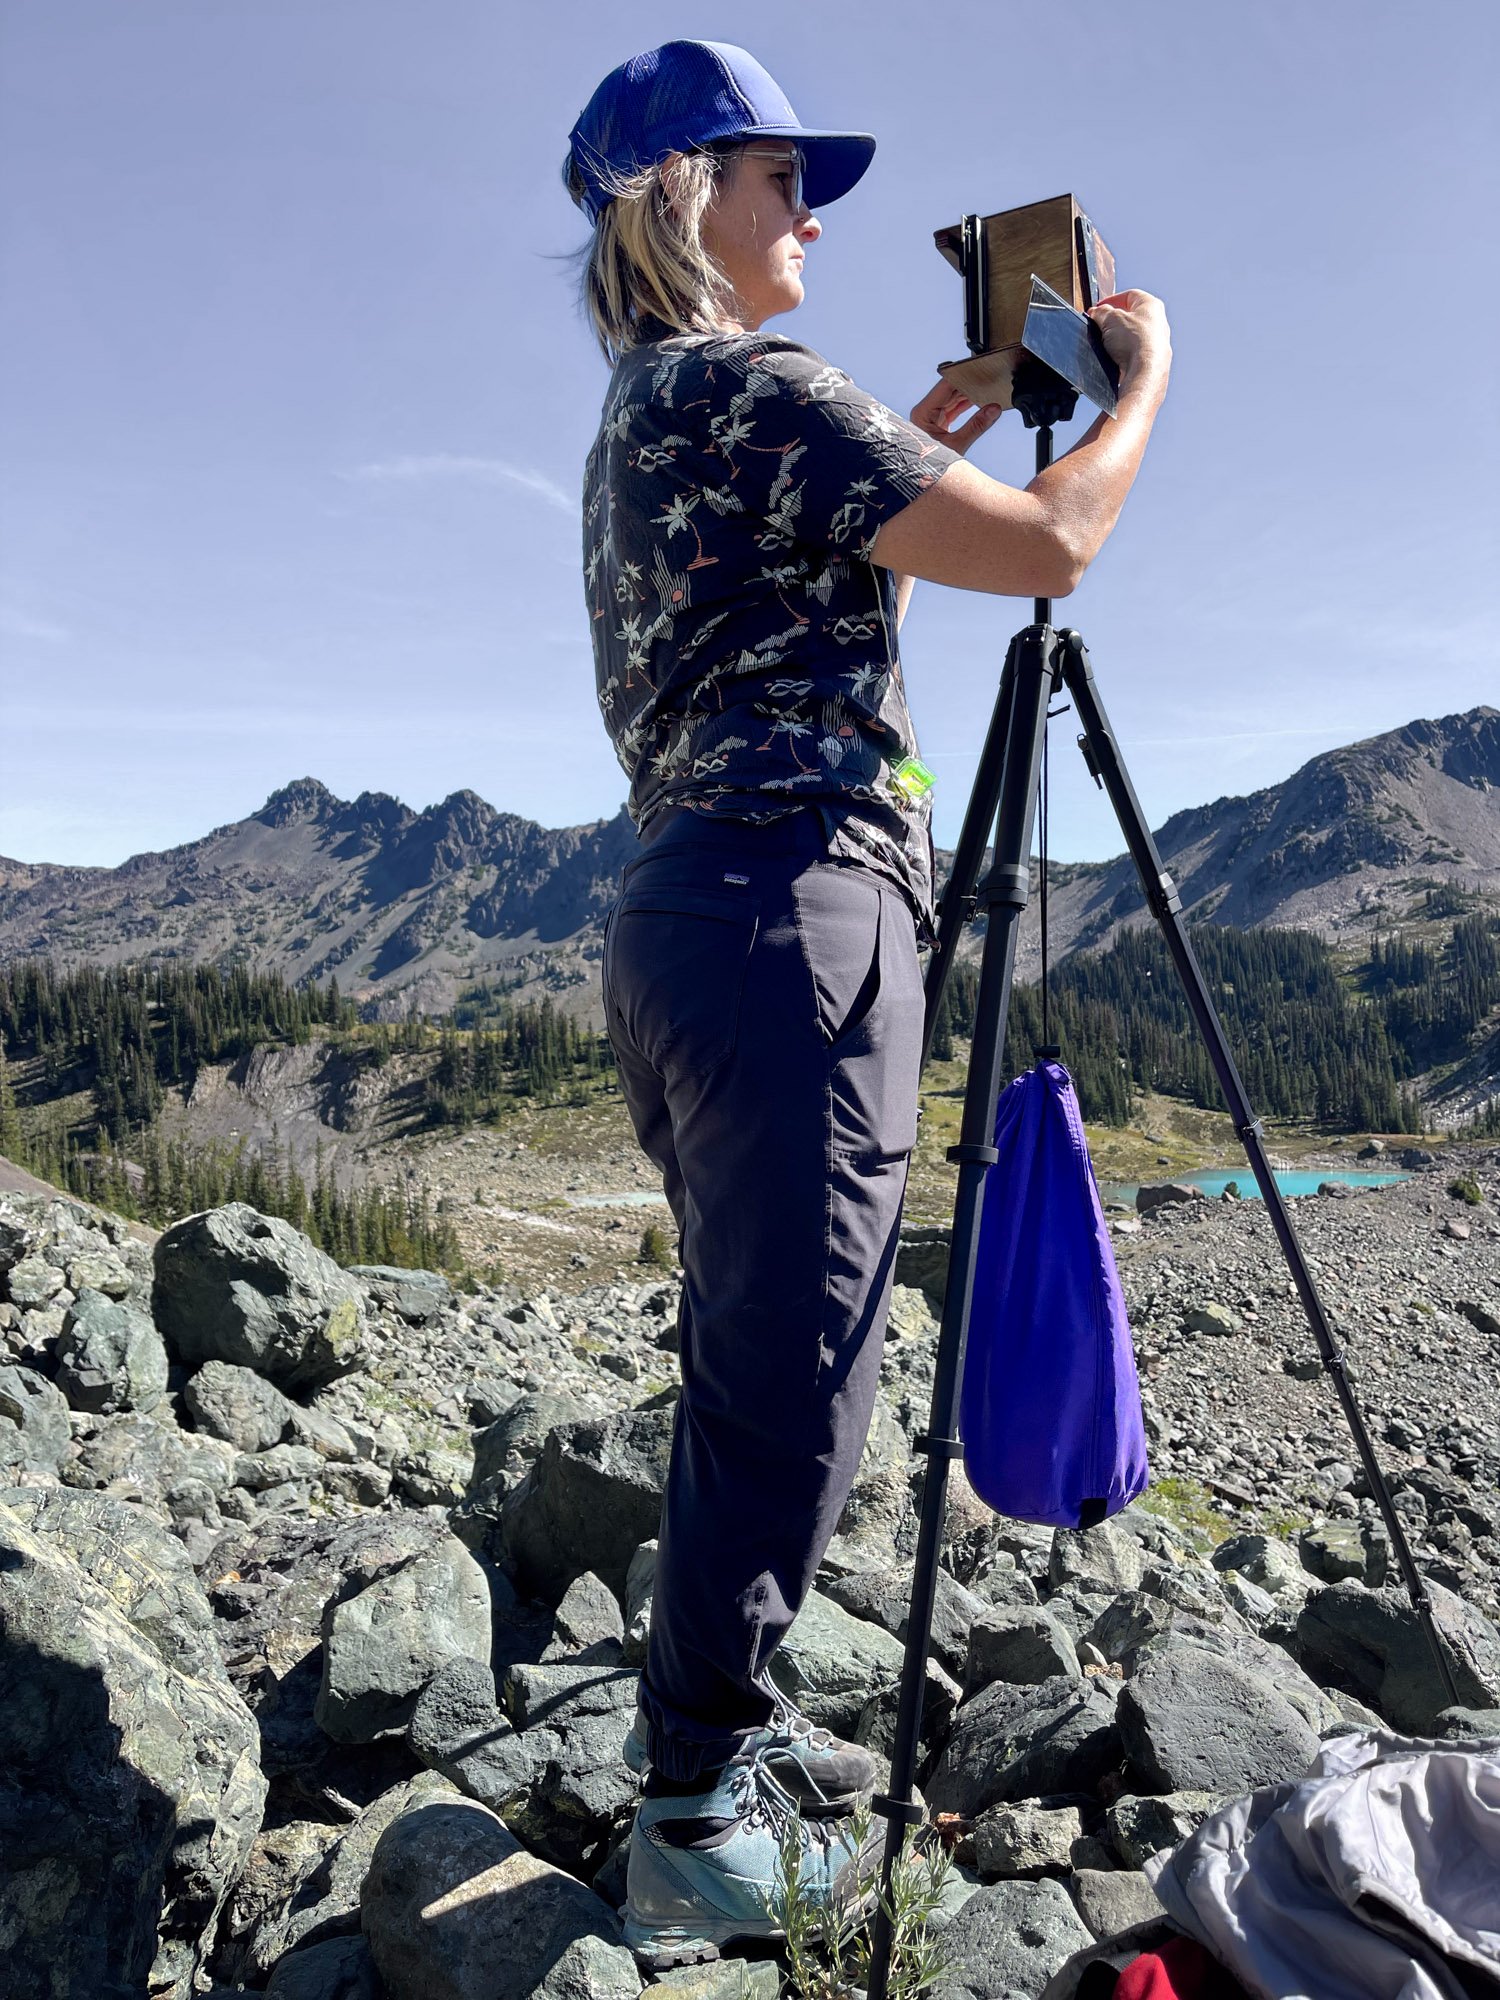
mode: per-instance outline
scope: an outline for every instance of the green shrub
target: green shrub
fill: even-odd
[[[1478,1206],[1483,1202],[1483,1194],[1477,1182],[1470,1176],[1457,1176],[1448,1183],[1447,1194],[1469,1205]]]
[[[675,1261],[665,1232],[658,1224],[647,1224],[641,1236],[637,1260],[643,1264],[668,1271],[673,1270]]]

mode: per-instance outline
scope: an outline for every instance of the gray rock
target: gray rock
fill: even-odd
[[[827,1597],[855,1616],[879,1625],[904,1644],[908,1628],[913,1576],[910,1566],[902,1569],[857,1572],[827,1581],[822,1587]],[[931,1651],[950,1673],[962,1677],[968,1653],[970,1629],[985,1610],[985,1604],[940,1567],[937,1572],[931,1635]]]
[[[781,1984],[778,1968],[772,1960],[751,1961],[735,1958],[721,1958],[710,1964],[679,1967],[660,1974],[644,1990],[645,1996],[655,1996],[655,2000],[776,2000]]]
[[[874,1693],[899,1682],[905,1648],[885,1630],[851,1614],[816,1590],[810,1592],[788,1635],[771,1661],[771,1679],[816,1723],[852,1738],[864,1707]]]
[[[433,1678],[418,1700],[407,1734],[415,1753],[501,1817],[531,1850],[577,1874],[592,1871],[612,1838],[622,1830],[636,1801],[638,1782],[622,1763],[622,1744],[636,1712],[637,1676],[580,1666],[513,1666],[504,1679],[505,1714],[498,1708],[488,1671],[456,1660]]]
[[[1108,1592],[1139,1588],[1146,1564],[1142,1546],[1117,1522],[1109,1520],[1085,1530],[1054,1530],[1048,1577],[1054,1591],[1070,1584]]]
[[[187,2000],[218,1914],[259,1826],[267,1789],[257,1764],[255,1723],[224,1679],[186,1675],[170,1664],[80,1567],[0,1506],[0,1927],[13,1991],[73,1995],[148,1991],[164,2000]]]
[[[257,1935],[276,1932],[294,1896],[339,1839],[344,1829],[334,1824],[304,1820],[293,1820],[262,1830],[256,1837],[223,1913],[214,1951],[215,1969],[232,1980],[251,1976],[258,1984],[283,1949],[280,1935],[270,1944],[267,1962],[259,1963],[254,1947]]]
[[[1437,1714],[1449,1705],[1417,1617],[1404,1593],[1390,1587],[1376,1592],[1349,1580],[1312,1591],[1298,1619],[1297,1637],[1299,1655],[1312,1672],[1334,1678],[1376,1709],[1394,1728],[1429,1735]],[[1481,1708],[1500,1706],[1500,1632],[1482,1613],[1436,1582],[1429,1582],[1434,1618],[1445,1644],[1461,1704]]]
[[[658,1542],[653,1539],[640,1545],[633,1555],[627,1570],[624,1601],[623,1657],[626,1664],[638,1666],[644,1665],[649,1631]]]
[[[599,1648],[615,1647],[618,1662],[624,1627],[619,1601],[596,1575],[586,1573],[569,1584],[555,1615],[552,1638],[543,1656],[544,1661],[565,1661]]]
[[[1205,1202],[1207,1198],[1202,1190],[1188,1183],[1163,1183],[1138,1186],[1135,1208],[1140,1215],[1150,1215],[1173,1207]]]
[[[1500,1301],[1459,1300],[1455,1302],[1455,1309],[1461,1314],[1481,1333],[1500,1340]]]
[[[457,1304],[456,1295],[450,1282],[441,1273],[398,1267],[357,1265],[349,1267],[350,1275],[361,1279],[373,1303],[416,1326],[424,1325]]]
[[[308,1488],[320,1481],[324,1465],[323,1459],[308,1447],[281,1443],[261,1452],[237,1454],[234,1464],[234,1484],[248,1491],[259,1493],[290,1484],[298,1484]]]
[[[1434,1736],[1447,1741],[1500,1742],[1500,1707],[1481,1709],[1456,1706],[1442,1710],[1435,1719]]]
[[[1200,1334],[1212,1337],[1231,1337],[1243,1332],[1243,1324],[1238,1315],[1230,1309],[1218,1303],[1206,1302],[1190,1310],[1183,1319],[1183,1330],[1190,1334]]]
[[[115,1301],[127,1299],[132,1285],[131,1273],[120,1257],[110,1248],[79,1250],[68,1258],[65,1268],[67,1285],[77,1297],[88,1291],[96,1291]]]
[[[392,1822],[377,1845],[362,1896],[362,1926],[380,1975],[393,1994],[421,1994],[425,2000],[613,2000],[636,2000],[641,1982],[614,1915],[590,1889],[526,1851],[497,1817],[475,1802],[417,1806]]]
[[[1285,1543],[1263,1534],[1246,1533],[1229,1537],[1214,1549],[1211,1559],[1214,1568],[1221,1572],[1235,1571],[1273,1596],[1290,1589],[1300,1600],[1309,1588],[1308,1579],[1297,1553]]]
[[[114,1302],[101,1292],[89,1290],[80,1294],[65,1315],[63,1329],[53,1348],[57,1385],[75,1411],[109,1415],[125,1410],[151,1411],[160,1403],[168,1387],[168,1365],[165,1345],[148,1315],[129,1305]]]
[[[12,1265],[7,1275],[7,1290],[10,1301],[25,1312],[45,1306],[66,1286],[63,1272],[39,1254],[27,1254]]]
[[[536,1460],[550,1431],[588,1420],[586,1412],[574,1397],[558,1392],[543,1390],[526,1393],[513,1400],[502,1415],[474,1437],[474,1480],[476,1484],[493,1483],[497,1478],[517,1476]]]
[[[1075,1680],[1081,1679],[1081,1669],[1074,1643],[1066,1628],[1043,1606],[993,1607],[987,1609],[972,1627],[963,1678],[966,1693],[974,1694],[998,1680],[1019,1684],[1035,1684],[1060,1676]]]
[[[996,1802],[1060,1793],[1092,1791],[1100,1778],[1120,1761],[1122,1748],[1115,1712],[1117,1685],[1093,1677],[1080,1682],[1061,1677],[1038,1685],[1018,1687],[999,1681],[964,1704],[955,1716],[951,1736],[925,1789],[931,1807],[972,1817]]]
[[[363,1937],[332,1938],[287,1956],[278,1961],[266,1991],[266,2000],[385,2000],[385,1993]]]
[[[1165,1793],[1193,1788],[1234,1794],[1299,1777],[1318,1751],[1318,1733],[1278,1692],[1275,1684],[1199,1647],[1175,1646],[1147,1657],[1119,1696],[1118,1717],[1131,1775],[1143,1791]]]
[[[505,1503],[500,1524],[500,1549],[524,1591],[557,1603],[574,1577],[593,1570],[617,1596],[622,1595],[630,1560],[640,1543],[656,1534],[672,1436],[673,1412],[668,1409],[636,1409],[551,1430],[539,1458]]]
[[[39,1472],[55,1475],[72,1438],[67,1405],[64,1395],[50,1382],[29,1368],[5,1366],[0,1367],[0,1477]]]
[[[1094,1937],[1100,1939],[1111,1938],[1139,1923],[1160,1917],[1162,1907],[1146,1875],[1137,1869],[1107,1870],[1079,1869],[1072,1878],[1072,1893],[1079,1915]]]
[[[238,1885],[230,1912],[232,1944],[222,1955],[221,1971],[257,1986],[288,1953],[335,1938],[360,1935],[360,1892],[380,1837],[399,1815],[415,1806],[455,1800],[451,1786],[435,1773],[425,1771],[383,1792],[343,1828],[325,1828],[321,1843],[304,1826],[292,1840],[269,1834],[258,1844],[256,1873]]]
[[[1001,1881],[976,1891],[941,1933],[948,1960],[937,1992],[944,1996],[967,1993],[977,2000],[1010,2000],[1036,1994],[1073,1953],[1094,1941],[1061,1883],[1051,1878],[1038,1881]]]
[[[1304,1531],[1300,1539],[1301,1564],[1311,1576],[1333,1584],[1349,1577],[1376,1588],[1386,1582],[1391,1566],[1389,1541],[1382,1527],[1362,1522],[1328,1521],[1320,1527]]]
[[[331,1600],[324,1613],[322,1682],[315,1712],[318,1723],[337,1742],[367,1744],[386,1731],[405,1728],[422,1687],[450,1658],[461,1657],[487,1663],[490,1651],[490,1599],[484,1572],[469,1551],[451,1535],[430,1551],[382,1575],[355,1593]]]
[[[189,1365],[216,1359],[251,1368],[283,1386],[313,1386],[347,1371],[357,1363],[362,1322],[357,1283],[288,1222],[263,1216],[246,1204],[237,1203],[187,1218],[162,1234],[155,1247],[154,1316],[172,1354]]]
[[[150,1412],[126,1412],[101,1419],[91,1435],[78,1441],[73,1456],[62,1461],[61,1476],[67,1484],[86,1489],[134,1489],[149,1501],[162,1501],[166,1493],[190,1480],[200,1481],[219,1497],[233,1486],[235,1458],[232,1448],[216,1440],[181,1431],[173,1420],[169,1402]]]
[[[1143,1797],[1127,1794],[1114,1801],[1106,1810],[1106,1822],[1120,1857],[1129,1868],[1140,1868],[1153,1854],[1178,1845],[1222,1803],[1222,1795],[1203,1791],[1185,1791],[1158,1797]]]
[[[251,1368],[210,1359],[187,1381],[182,1396],[198,1430],[228,1443],[241,1453],[259,1453],[279,1444],[292,1434],[296,1406],[271,1382]]]
[[[1028,1800],[991,1807],[974,1821],[971,1836],[975,1870],[984,1878],[1070,1873],[1072,1848],[1083,1832],[1078,1809],[1072,1806],[1049,1808]]]
[[[383,1574],[428,1553],[450,1539],[442,1519],[393,1511],[344,1521],[265,1515],[222,1534],[203,1570],[217,1619],[229,1675],[254,1713],[261,1732],[263,1769],[273,1775],[309,1773],[333,1748],[315,1718],[323,1667],[322,1624],[326,1605],[334,1599],[357,1594]]]
[[[393,1467],[393,1484],[403,1498],[414,1507],[453,1507],[462,1501],[472,1479],[473,1466],[472,1453],[466,1440],[454,1438],[446,1445],[431,1447],[400,1457]]]
[[[121,1615],[150,1643],[168,1664],[189,1677],[226,1682],[210,1605],[181,1541],[138,1506],[96,1493],[49,1485],[6,1490],[0,1499],[38,1538],[71,1560],[107,1594]]]

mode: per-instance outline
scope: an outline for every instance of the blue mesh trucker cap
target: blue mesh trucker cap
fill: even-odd
[[[637,55],[610,73],[595,91],[571,132],[571,155],[584,191],[575,199],[593,223],[610,201],[609,176],[633,173],[656,164],[674,152],[688,152],[722,140],[781,138],[796,142],[804,157],[803,192],[808,208],[817,209],[848,193],[868,167],[877,143],[871,134],[812,131],[799,123],[784,93],[760,63],[739,46],[683,39]]]

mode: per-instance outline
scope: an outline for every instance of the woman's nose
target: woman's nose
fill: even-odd
[[[794,232],[799,241],[809,242],[814,241],[821,235],[821,223],[815,214],[804,208],[794,225]]]

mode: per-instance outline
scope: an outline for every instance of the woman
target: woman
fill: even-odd
[[[1171,350],[1160,302],[1132,291],[1095,310],[1122,377],[1118,410],[1023,492],[979,475],[962,456],[997,416],[938,384],[904,423],[813,352],[762,327],[802,302],[804,256],[822,232],[813,210],[847,193],[870,163],[873,138],[804,130],[767,72],[741,49],[684,40],[634,58],[601,83],[574,130],[564,176],[592,224],[584,299],[613,374],[584,481],[584,570],[601,710],[629,780],[642,854],[629,865],[606,931],[603,1004],[639,1143],[660,1168],[682,1241],[681,1392],[663,1511],[647,1662],[627,1758],[647,1773],[628,1868],[627,1939],[651,1966],[712,1955],[729,1936],[772,1935],[778,1848],[796,1808],[805,1892],[821,1903],[863,1893],[871,1857],[856,1854],[849,1813],[876,1780],[869,1753],[809,1724],[770,1684],[767,1667],[807,1593],[851,1487],[872,1410],[916,1108],[922,1017],[918,944],[930,935],[932,868],[926,784],[906,706],[895,635],[915,578],[1021,597],[1067,594],[1114,526],[1164,393]]]

